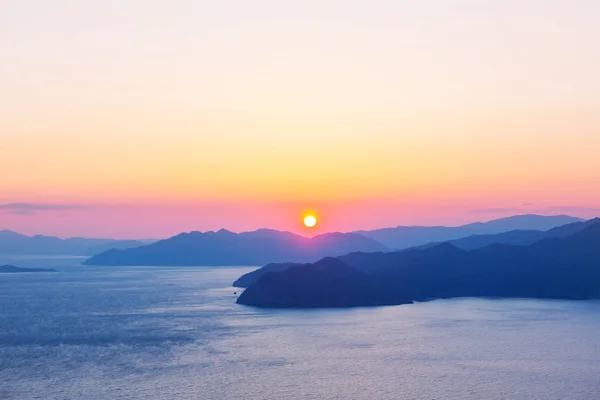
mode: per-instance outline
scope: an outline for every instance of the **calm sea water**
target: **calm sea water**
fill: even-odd
[[[0,399],[416,399],[600,400],[600,302],[462,299],[437,301],[404,306],[339,310],[260,310],[236,305],[231,281],[252,268],[109,268],[69,266],[54,274],[0,274]]]

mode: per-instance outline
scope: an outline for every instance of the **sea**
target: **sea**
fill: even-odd
[[[522,400],[600,400],[600,301],[503,300],[466,298],[425,302],[400,306],[340,309],[269,310],[237,305],[235,301],[241,290],[230,285],[235,279],[255,268],[241,267],[80,267],[81,259],[39,258],[18,259],[18,266],[53,266],[59,273],[0,274],[0,400],[9,399],[202,399],[269,399]]]

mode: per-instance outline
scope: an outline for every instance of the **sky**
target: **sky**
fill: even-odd
[[[307,0],[299,2],[275,0],[127,0],[0,0],[0,228],[31,234],[128,238],[163,238],[183,231],[225,229],[244,231],[264,227],[308,234],[403,225],[452,225],[522,213],[567,214],[588,218],[600,215],[600,4],[595,0]],[[319,224],[312,231],[302,227],[301,217],[310,210],[319,216]]]

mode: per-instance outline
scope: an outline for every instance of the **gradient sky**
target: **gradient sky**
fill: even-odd
[[[0,228],[62,236],[163,237],[182,231],[226,228],[237,231],[266,227],[303,232],[299,220],[305,209],[314,209],[322,220],[316,232],[415,224],[456,224],[526,212],[600,216],[600,3],[596,0],[308,0],[295,2],[276,0],[164,0],[90,1],[0,0]]]

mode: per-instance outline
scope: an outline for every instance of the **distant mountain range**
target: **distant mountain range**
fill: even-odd
[[[378,241],[388,247],[393,249],[400,250],[436,242],[444,242],[475,235],[495,234],[517,230],[531,230],[544,231],[575,222],[582,222],[582,219],[564,215],[552,216],[544,216],[528,214],[498,219],[487,222],[479,222],[456,227],[435,226],[431,227],[415,226],[402,226],[375,230],[354,232]]]
[[[496,234],[474,235],[459,239],[448,241],[453,245],[458,248],[465,250],[472,250],[484,247],[495,243],[499,244],[526,245],[532,244],[543,239],[555,237],[560,238],[566,237],[578,232],[591,225],[600,222],[600,218],[590,220],[581,222],[576,222],[554,228],[547,231],[527,230],[517,230]],[[431,247],[437,243],[432,243],[422,247]]]
[[[446,242],[436,243],[432,243],[410,249],[399,251],[409,251],[415,249],[425,249],[438,246],[442,243],[448,243],[459,249],[466,250],[473,250],[478,249],[495,244],[502,244],[522,246],[529,245],[546,238],[562,238],[570,236],[583,230],[589,226],[600,223],[600,218],[590,220],[581,222],[576,222],[562,226],[546,231],[524,230],[518,230],[501,233],[493,235],[474,235],[459,239]],[[293,266],[297,266],[302,264],[289,263],[271,263],[259,269],[246,274],[241,277],[234,282],[232,286],[246,288],[256,281],[262,276],[270,272],[281,272]],[[360,255],[350,254],[347,257],[353,257],[358,258]],[[347,256],[342,256],[341,259],[345,259]]]
[[[235,233],[225,230],[205,232],[182,233],[174,237],[145,246],[122,250],[111,250],[95,256],[86,261],[85,265],[167,265],[190,266],[243,265],[258,265],[289,260],[296,260],[300,262],[312,262],[329,255],[341,255],[356,251],[372,252],[389,250],[385,246],[372,239],[354,233],[330,233],[308,238],[288,232],[262,229],[253,232]]]
[[[23,235],[9,230],[2,230],[0,233],[0,254],[11,255],[67,255],[90,256],[106,251],[113,248],[120,248],[120,249],[145,245],[148,241],[102,239],[76,238],[62,239],[57,237],[40,235],[30,236]]]
[[[371,231],[364,231],[349,233],[330,233],[308,238],[291,233],[265,229],[237,234],[226,230],[217,231],[184,233],[149,245],[120,250],[111,250],[96,255],[85,262],[86,265],[169,265],[178,266],[259,265],[282,262],[313,262],[327,256],[338,256],[357,251],[369,252],[382,251],[389,251],[411,244],[416,246],[438,241],[440,237],[461,238],[477,233],[486,233],[514,229],[524,227],[528,229],[549,228],[583,220],[567,216],[549,216],[523,215],[453,228],[449,227],[402,227]],[[381,236],[385,242],[394,242],[396,246],[389,246],[376,238]],[[400,242],[391,239],[401,237],[403,245],[397,246]]]
[[[237,303],[254,306],[282,308],[297,307],[340,307],[402,304],[440,298],[463,297],[510,297],[576,299],[600,299],[600,220],[596,219],[584,224],[564,228],[563,233],[567,236],[545,238],[526,246],[495,244],[469,251],[462,250],[447,242],[427,248],[384,253],[366,253],[358,252],[335,258],[325,258],[313,264],[282,266],[282,271],[265,273],[252,283],[238,298]],[[278,269],[271,265],[271,271]]]

